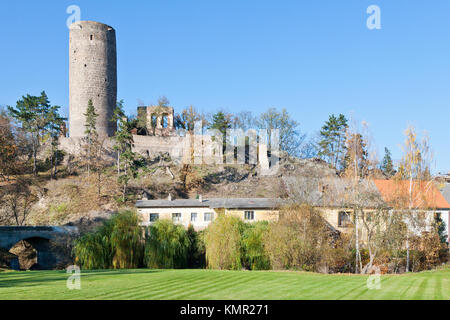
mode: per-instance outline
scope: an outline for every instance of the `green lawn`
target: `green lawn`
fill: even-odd
[[[83,271],[81,278],[81,290],[67,290],[66,283],[68,275],[63,271],[0,272],[0,299],[170,299],[313,299],[439,299],[450,300],[450,268],[440,270],[402,275],[387,275],[381,277],[381,290],[369,290],[366,284],[367,276],[353,275],[328,275],[300,272],[287,272],[192,270],[133,270]]]

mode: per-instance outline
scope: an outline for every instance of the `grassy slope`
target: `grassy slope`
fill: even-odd
[[[351,275],[328,275],[293,272],[260,272],[238,271],[195,270],[131,270],[83,272],[81,280],[82,290],[68,290],[66,286],[67,274],[63,271],[0,272],[0,299],[150,299],[439,299],[450,300],[450,268],[444,270],[423,272],[416,274],[382,276],[381,290],[368,290],[366,284],[367,276]]]

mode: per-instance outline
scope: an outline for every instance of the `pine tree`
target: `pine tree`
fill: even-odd
[[[220,131],[225,138],[226,134],[226,130],[231,128],[231,116],[221,111],[220,111],[213,115],[212,119],[212,123],[210,127],[211,129],[215,129]]]
[[[385,148],[385,154],[382,163],[381,168],[380,168],[386,176],[390,178],[391,177],[396,174],[395,173],[395,172],[390,150],[386,147]]]
[[[123,104],[123,100],[117,102],[117,105],[112,119],[110,120],[117,123],[117,128],[116,132],[114,136],[115,146],[114,144],[114,149],[117,153],[117,170],[119,176],[120,174],[120,160],[121,154],[130,149],[130,151],[133,144],[133,137],[131,133],[131,125],[128,120],[125,114]]]
[[[59,139],[61,132],[61,127],[67,119],[60,116],[58,112],[61,106],[53,106],[50,110],[49,115],[49,119],[48,132],[50,137],[51,143],[51,162],[52,166],[51,173],[51,179],[55,178],[56,173],[56,169],[58,162],[59,148],[58,150],[59,144]]]
[[[212,123],[209,128],[212,129],[218,130],[222,135],[223,139],[223,148],[224,156],[225,158],[225,154],[227,142],[227,138],[226,131],[231,128],[231,115],[229,114],[225,114],[224,112],[220,111],[216,113],[215,113],[212,118]]]
[[[348,176],[356,176],[362,178],[366,177],[368,174],[369,166],[367,145],[365,140],[361,133],[348,133],[346,137],[346,151],[343,163],[342,171]]]
[[[125,115],[123,104],[123,99],[117,103],[112,120],[117,122],[117,130],[114,136],[115,144],[114,149],[117,153],[117,167],[118,181],[122,186],[123,192],[122,199],[125,203],[127,188],[129,181],[137,175],[136,157],[136,153],[132,151],[133,143],[133,135],[131,134],[132,124]]]
[[[348,127],[348,120],[341,113],[337,118],[334,114],[329,117],[329,119],[322,128],[320,132],[320,140],[318,144],[319,151],[318,154],[321,157],[331,165],[338,170],[340,170],[343,164],[343,158],[345,154],[345,134]]]
[[[52,131],[56,121],[60,118],[57,112],[60,107],[54,106],[52,107],[47,95],[44,90],[40,96],[32,96],[28,94],[18,101],[15,108],[8,106],[8,110],[11,117],[13,117],[21,126],[22,130],[28,134],[31,140],[33,164],[33,171],[34,175],[37,175],[37,156],[40,150],[43,141],[47,134]]]
[[[91,99],[88,101],[88,105],[85,115],[84,113],[85,119],[85,132],[86,138],[85,136],[86,146],[85,146],[87,153],[87,162],[88,178],[90,175],[90,173],[93,149],[98,142],[98,134],[96,130],[96,123],[98,115],[95,110],[92,100]]]
[[[436,227],[440,240],[441,243],[446,244],[447,242],[446,225],[442,218],[440,211],[435,214],[435,223]]]

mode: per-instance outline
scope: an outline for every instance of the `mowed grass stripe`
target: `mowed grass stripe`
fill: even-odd
[[[201,287],[204,282],[205,282],[203,278],[202,279],[196,271],[191,277],[187,277],[185,272],[182,274],[177,274],[178,277],[177,282],[169,286],[168,287],[165,283],[161,283],[158,289],[151,292],[148,290],[143,290],[134,295],[134,299],[150,299],[155,300],[172,299],[170,298],[165,298],[166,295],[174,295],[180,290],[185,290],[191,286],[196,287]],[[222,281],[222,279],[218,279],[215,281]]]
[[[199,299],[211,299],[210,295],[214,290],[214,288],[221,284],[221,283],[226,286],[232,286],[237,283],[241,282],[245,275],[241,275],[237,274],[234,277],[230,274],[223,274],[215,275],[214,280],[204,279],[198,279],[199,284],[198,286],[192,285],[185,288],[181,288],[172,292],[169,294],[166,292],[152,297],[152,299],[178,299],[177,294],[182,290],[185,294],[188,293],[192,296],[188,299],[198,299],[198,293],[201,293],[204,297]],[[204,295],[203,291],[208,292],[208,295]],[[212,277],[207,277],[212,279]]]
[[[367,280],[360,277],[354,279],[354,277],[349,277],[346,279],[342,278],[334,282],[335,285],[333,289],[326,291],[326,296],[333,296],[337,300],[348,299],[349,295],[359,289],[366,286]]]
[[[289,279],[285,279],[288,281],[291,281],[291,283],[287,283],[285,287],[287,287],[289,291],[283,298],[288,298],[295,299],[298,295],[303,299],[315,299],[316,297],[320,297],[327,296],[331,288],[335,288],[341,285],[341,282],[346,285],[348,285],[354,280],[349,277],[344,280],[344,279],[336,275],[324,278],[319,275],[314,275],[304,274],[308,277],[301,277],[299,273],[299,277],[295,279],[297,281],[293,282]],[[296,289],[295,291],[291,289],[294,284]]]
[[[128,299],[128,297],[134,298],[138,293],[147,292],[152,289],[157,288],[154,292],[165,291],[169,291],[173,288],[177,287],[182,283],[192,280],[196,279],[196,275],[191,275],[187,278],[178,275],[178,277],[170,278],[170,273],[169,271],[164,274],[162,278],[156,278],[150,275],[145,279],[145,282],[137,286],[131,287],[105,295],[104,295],[99,298],[104,299],[113,299],[117,297],[120,299]]]
[[[160,279],[152,280],[152,284],[143,285],[140,289],[132,293],[127,295],[123,295],[119,292],[120,298],[118,299],[143,299],[148,298],[155,299],[161,299],[163,298],[158,298],[158,294],[162,293],[163,295],[168,292],[172,294],[178,290],[175,290],[181,288],[185,290],[183,286],[187,283],[191,284],[194,286],[200,285],[204,281],[199,276],[194,270],[189,270],[191,272],[185,273],[180,270],[176,274],[178,275],[175,278],[167,281],[164,279]],[[158,289],[153,290],[156,286]],[[221,279],[216,280],[221,282]],[[188,277],[185,277],[187,273]],[[167,285],[168,282],[171,285]]]
[[[243,291],[247,288],[251,288],[252,292],[258,292],[255,287],[257,280],[261,277],[257,274],[245,274],[245,273],[240,276],[236,277],[236,275],[232,274],[229,276],[230,280],[232,281],[220,283],[214,286],[210,286],[211,290],[208,290],[208,297],[205,299],[213,299],[218,296],[220,297],[225,295],[230,296],[229,292],[233,293],[234,298],[230,297],[228,299],[245,299],[246,297]],[[202,296],[198,295],[203,293],[198,290],[191,289],[186,292],[178,298],[182,299],[185,298],[190,299],[191,296],[194,299],[202,299]],[[234,282],[231,279],[235,278]]]
[[[133,270],[82,271],[81,290],[68,290],[65,285],[69,275],[62,271],[0,272],[0,299],[105,299],[109,300],[122,299],[263,299],[404,299],[450,299],[450,267],[436,271],[398,275],[381,275],[381,290],[368,290],[366,283],[368,275],[328,275],[300,272],[193,270],[149,270],[143,269]]]
[[[433,284],[434,290],[434,295],[435,299],[440,300],[444,299],[443,298],[442,289],[442,280],[441,276],[435,276],[433,280],[434,280],[434,286]]]

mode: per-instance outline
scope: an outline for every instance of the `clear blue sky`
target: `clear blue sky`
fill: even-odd
[[[221,108],[233,112],[248,110],[258,113],[272,106],[286,108],[301,125],[302,132],[310,134],[316,133],[331,113],[341,113],[368,122],[381,157],[385,146],[389,147],[397,160],[400,156],[404,130],[409,123],[415,125],[419,132],[428,131],[434,152],[436,171],[450,171],[450,1],[446,0],[341,0],[276,1],[250,0],[216,0],[106,1],[100,0],[78,1],[17,1],[1,1],[0,8],[0,105],[13,105],[24,93],[36,94],[46,89],[52,103],[62,105],[64,115],[68,114],[68,36],[66,8],[74,3],[81,8],[81,19],[99,21],[113,26],[117,31],[118,57],[118,98],[124,99],[128,113],[135,113],[138,100],[149,104],[155,102],[159,96],[166,95],[177,110],[192,104],[206,112]],[[367,7],[372,4],[380,6],[382,30],[370,30],[366,27]]]

